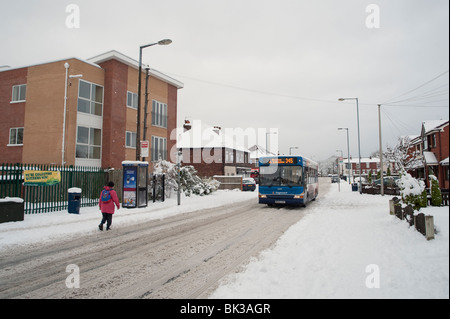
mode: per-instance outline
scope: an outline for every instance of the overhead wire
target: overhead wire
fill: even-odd
[[[382,103],[382,104],[386,104],[391,101],[395,99],[397,99],[401,97],[416,91],[440,78],[446,74],[450,72],[449,71],[448,69],[447,71],[443,72],[430,80],[422,84],[415,88],[404,93],[389,99]]]

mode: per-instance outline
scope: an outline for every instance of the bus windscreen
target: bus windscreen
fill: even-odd
[[[260,186],[303,186],[302,171],[302,167],[298,166],[261,166],[260,169]]]

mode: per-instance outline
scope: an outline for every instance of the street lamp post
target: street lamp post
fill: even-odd
[[[381,121],[381,104],[378,104],[378,108],[379,126],[379,137],[380,157],[380,183],[381,187],[380,191],[382,196],[384,196],[384,175],[383,168],[384,170],[383,159],[382,140]]]
[[[358,140],[358,145],[359,165],[359,184],[360,194],[362,194],[362,185],[361,166],[361,158],[360,139],[360,130],[359,111],[359,103],[358,98],[341,98],[337,99],[340,101],[351,100],[356,100],[357,112],[357,120]]]
[[[138,98],[137,121],[136,144],[136,160],[139,161],[140,159],[140,134],[141,124],[140,126],[141,118],[141,96],[142,78],[141,80],[142,74],[142,50],[145,48],[150,47],[156,45],[168,45],[172,43],[172,40],[168,39],[165,39],[158,42],[146,45],[140,47],[139,59],[138,88]]]
[[[177,151],[177,185],[178,183],[177,192],[177,205],[180,206],[181,204],[181,165],[182,157],[183,153],[181,149]]]
[[[289,150],[289,155],[291,155],[291,150],[294,149],[299,149],[299,147],[290,147]]]
[[[347,141],[348,157],[348,162],[347,166],[348,172],[349,184],[351,184],[351,180],[350,182],[351,176],[351,166],[350,162],[349,145],[349,129],[347,128],[338,128],[338,130],[346,130],[347,132]]]

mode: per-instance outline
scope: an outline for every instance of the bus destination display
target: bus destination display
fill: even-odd
[[[280,157],[278,158],[271,158],[268,163],[269,164],[276,164],[280,165],[285,164],[291,164],[289,165],[297,164],[298,162],[298,158],[296,157]]]

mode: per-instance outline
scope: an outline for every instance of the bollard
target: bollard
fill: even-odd
[[[425,236],[427,240],[430,240],[435,238],[434,225],[434,217],[432,216],[425,216],[425,228],[426,232]]]

